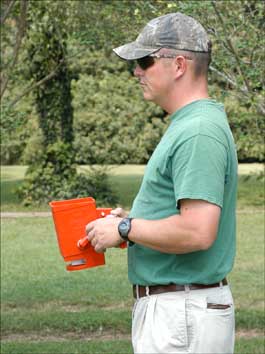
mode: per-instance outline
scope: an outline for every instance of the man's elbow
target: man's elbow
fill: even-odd
[[[198,246],[200,250],[205,251],[211,248],[211,247],[214,243],[216,239],[217,234],[214,232],[202,232],[199,237],[198,240]]]

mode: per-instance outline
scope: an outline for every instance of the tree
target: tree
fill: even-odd
[[[31,27],[29,31],[27,45],[29,72],[30,77],[36,84],[53,73],[52,77],[39,85],[35,85],[34,90],[35,101],[39,120],[39,124],[42,134],[42,145],[26,174],[24,185],[21,190],[25,204],[47,202],[53,199],[71,198],[86,195],[91,192],[91,179],[77,173],[75,163],[75,153],[73,147],[73,115],[71,91],[71,78],[66,59],[67,53],[67,33],[64,24],[64,13],[58,2],[56,6],[47,7],[47,3],[39,2],[30,12]],[[112,200],[112,194],[109,189],[101,191],[98,197],[107,201]],[[107,180],[101,172],[101,183],[106,184]],[[58,17],[52,17],[55,9]]]
[[[22,0],[18,1],[14,0],[7,1],[2,1],[1,4],[1,27],[6,26],[5,31],[1,30],[1,39],[6,36],[6,42],[4,39],[4,45],[1,45],[1,51],[3,50],[2,56],[1,69],[1,75],[0,79],[1,85],[1,99],[4,94],[13,71],[17,63],[23,39],[26,33],[27,12],[28,6],[28,0]],[[8,31],[14,32],[14,38],[15,40],[13,46],[12,54],[8,53],[8,46],[5,46],[5,44],[10,38],[7,34]],[[15,15],[10,18],[11,11],[14,11]]]

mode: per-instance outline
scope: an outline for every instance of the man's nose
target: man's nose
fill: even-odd
[[[134,76],[139,77],[143,75],[143,71],[137,63],[136,66],[134,70]]]

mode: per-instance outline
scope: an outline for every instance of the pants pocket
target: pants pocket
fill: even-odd
[[[232,354],[234,349],[234,310],[233,299],[229,289],[218,289],[210,291],[206,297],[202,300],[201,309],[193,310],[193,323],[195,330],[195,339],[192,345],[191,352],[194,353],[217,354]]]
[[[135,312],[133,322],[133,331],[132,342],[133,340],[134,353],[146,353],[151,354],[155,353],[159,354],[164,353],[186,353],[187,349],[187,331],[186,318],[185,299],[167,295],[161,295],[155,296],[151,296],[139,301]]]
[[[158,329],[157,335],[164,341],[170,344],[171,347],[177,349],[183,349],[187,348],[188,339],[187,338],[186,308],[185,303],[185,298],[168,296],[163,297],[158,297],[156,307],[154,322],[155,328]]]

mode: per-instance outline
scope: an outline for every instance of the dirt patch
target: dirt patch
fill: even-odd
[[[131,300],[126,302],[125,301],[117,303],[111,304],[103,304],[96,307],[94,303],[80,304],[72,304],[70,303],[66,304],[63,302],[58,301],[54,302],[52,301],[50,302],[37,304],[37,303],[30,305],[30,311],[43,312],[50,311],[59,309],[66,312],[72,313],[76,313],[88,311],[91,309],[95,310],[95,309],[108,311],[123,310],[128,310],[130,311],[133,305],[133,300]],[[12,303],[7,303],[2,305],[2,311],[14,312],[18,312],[22,310],[26,311],[28,307],[26,306],[17,306]]]
[[[262,337],[264,336],[264,332],[260,330],[254,329],[250,330],[241,330],[237,331],[236,336],[238,338],[251,338]]]
[[[96,332],[87,332],[83,331],[79,333],[74,332],[52,333],[54,334],[44,333],[40,334],[34,333],[27,333],[23,334],[19,333],[9,334],[2,336],[1,341],[4,342],[45,342],[49,341],[54,342],[75,341],[73,340],[80,341],[78,340],[87,341],[98,340],[102,341],[113,340],[130,340],[131,336],[128,334],[119,333],[115,333],[112,331],[102,331],[100,330]]]
[[[102,341],[113,340],[131,340],[131,335],[129,334],[119,333],[111,331],[104,331],[100,329],[96,332],[88,332],[84,331],[80,332],[74,332],[52,333],[54,334],[46,333],[39,334],[37,333],[12,333],[2,336],[1,341],[4,342],[45,342],[49,341],[53,342],[76,341],[87,341],[98,340]],[[244,338],[248,339],[252,338],[263,337],[264,333],[259,330],[254,329],[252,330],[239,330],[236,334],[236,338]]]
[[[22,218],[41,217],[52,217],[52,216],[51,212],[1,212],[0,215],[1,218]],[[237,213],[240,214],[247,214],[264,213],[264,209],[262,208],[258,208],[256,209],[251,210],[245,209],[247,210],[241,209],[243,210],[237,210]]]
[[[1,212],[0,216],[2,217],[0,218],[17,218],[24,217],[50,217],[52,216],[51,212]]]

